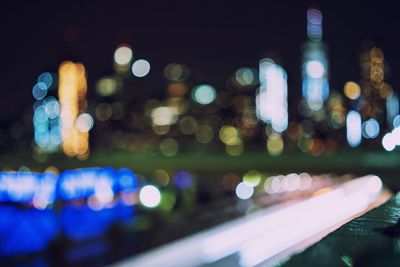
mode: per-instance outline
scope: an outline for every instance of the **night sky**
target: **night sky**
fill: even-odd
[[[7,127],[12,121],[21,119],[24,110],[31,108],[33,100],[31,90],[39,74],[44,71],[57,71],[58,66],[63,60],[70,59],[84,63],[88,72],[89,90],[94,91],[95,81],[103,75],[112,74],[113,53],[118,44],[126,42],[131,44],[135,58],[145,58],[151,62],[151,74],[145,78],[151,80],[150,94],[159,93],[163,97],[162,69],[169,63],[176,62],[198,67],[202,72],[201,81],[213,84],[217,89],[223,87],[228,77],[239,67],[257,67],[258,61],[266,55],[273,55],[288,72],[289,80],[289,90],[293,95],[300,94],[300,77],[301,45],[306,39],[306,8],[317,3],[323,14],[324,40],[329,47],[331,88],[340,90],[346,80],[360,80],[359,56],[361,42],[366,38],[373,40],[384,52],[392,71],[389,81],[397,92],[400,85],[400,39],[399,35],[400,15],[394,1],[306,1],[302,0],[282,1],[227,1],[216,3],[209,1],[115,1],[14,1],[10,3],[2,3],[0,20],[1,50],[0,76],[1,80],[0,125]]]

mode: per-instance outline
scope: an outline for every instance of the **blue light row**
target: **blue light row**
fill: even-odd
[[[112,168],[82,168],[84,169],[68,170],[64,171],[58,176],[49,172],[42,173],[26,172],[0,172],[0,202],[31,203],[36,207],[45,207],[59,199],[66,201],[84,199],[95,197],[102,200],[112,199],[115,194],[122,193],[130,193],[136,191],[137,187],[137,177],[130,169],[122,168],[118,171]]]

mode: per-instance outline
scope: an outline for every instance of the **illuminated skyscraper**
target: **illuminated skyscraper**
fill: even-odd
[[[58,91],[60,103],[61,111],[60,115],[62,124],[61,125],[61,129],[63,141],[62,146],[64,153],[69,156],[75,156],[80,159],[86,159],[89,154],[89,136],[88,131],[93,127],[93,120],[90,115],[84,112],[87,106],[86,97],[87,86],[86,81],[86,74],[84,66],[78,63],[74,63],[70,61],[66,61],[61,64],[59,68],[59,91]]]
[[[305,44],[303,50],[302,79],[303,77],[302,88],[302,94],[309,108],[314,111],[320,110],[323,106],[324,101],[328,98],[329,94],[328,71],[329,64],[327,58],[325,45],[322,41],[322,13],[317,9],[309,9],[307,12],[307,32],[308,40]]]
[[[55,97],[47,95],[55,86],[53,75],[48,72],[44,72],[39,76],[37,81],[32,90],[33,97],[35,98],[33,119],[34,131],[34,140],[38,151],[46,153],[58,151],[59,146],[61,142],[60,121],[60,106]]]
[[[287,92],[287,74],[283,68],[270,59],[264,59],[260,61],[259,69],[260,85],[259,91],[256,97],[256,107],[257,117],[263,122],[271,125],[274,131],[280,133],[286,130],[288,125],[288,115]]]

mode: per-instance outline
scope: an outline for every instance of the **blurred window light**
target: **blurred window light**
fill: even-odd
[[[319,111],[323,106],[324,101],[328,98],[329,94],[328,71],[328,62],[324,45],[322,42],[322,13],[317,9],[312,8],[307,10],[307,33],[309,40],[305,45],[303,54],[302,85],[302,94],[309,108],[313,111]]]
[[[53,78],[52,74],[48,72],[45,72],[41,74],[38,77],[37,82],[40,83],[44,83],[46,85],[47,89],[50,89],[52,87],[53,83]]]
[[[133,57],[133,53],[131,48],[127,46],[121,46],[117,48],[114,53],[114,60],[116,64],[121,65],[126,65],[130,63]]]
[[[222,142],[228,145],[232,145],[236,143],[237,143],[240,138],[239,131],[238,129],[230,125],[225,125],[220,129],[219,133],[219,137]]]
[[[391,95],[386,98],[386,108],[387,122],[390,127],[394,122],[395,118],[399,115],[400,110],[399,109],[399,100],[398,96],[394,93],[391,94]],[[398,126],[394,126],[395,129]]]
[[[253,186],[249,185],[245,182],[242,182],[238,184],[235,191],[238,198],[245,200],[250,198],[253,196],[254,192],[254,190]]]
[[[392,134],[394,141],[396,145],[396,146],[400,146],[400,127],[395,127],[397,128],[393,129]]]
[[[356,146],[360,145],[362,136],[361,117],[359,112],[352,110],[348,112],[346,119],[346,133],[348,144],[353,147],[358,147]]]
[[[101,96],[110,96],[114,94],[118,91],[121,86],[122,82],[120,79],[120,78],[112,76],[108,76],[101,78],[96,84],[96,92]]]
[[[151,112],[151,116],[153,124],[159,126],[165,126],[173,124],[177,121],[177,113],[175,108],[171,107],[157,107]]]
[[[276,156],[282,154],[282,153],[284,149],[284,142],[282,136],[279,134],[277,134],[275,133],[268,137],[267,144],[267,149],[270,155]]]
[[[70,157],[75,156],[81,160],[86,160],[90,153],[89,146],[89,136],[88,132],[81,132],[77,126],[76,120],[80,113],[86,108],[83,104],[86,100],[87,87],[86,72],[84,66],[79,63],[74,63],[70,61],[64,61],[59,68],[59,87],[58,92],[61,110],[60,116],[61,120],[61,129],[63,141],[62,143],[62,147],[65,154]]]
[[[375,138],[379,135],[380,129],[380,128],[379,124],[377,120],[373,118],[370,119],[362,123],[362,134],[364,138],[371,139]]]
[[[251,68],[246,68],[242,67],[244,68],[239,68],[235,73],[235,78],[238,83],[242,86],[248,86],[252,85],[256,83],[256,70],[254,70]]]
[[[20,171],[16,172],[0,172],[0,201],[8,201],[20,203],[31,203],[36,209],[45,209],[49,205],[54,203],[56,196],[55,190],[56,186],[57,176],[54,174],[46,172],[42,174],[25,171]]]
[[[320,61],[315,60],[307,62],[306,67],[306,71],[308,75],[312,78],[318,79],[323,77],[325,73],[325,68],[323,64]]]
[[[396,128],[400,126],[400,115],[396,115],[394,119],[393,120],[393,128]]]
[[[41,82],[39,82],[35,84],[32,90],[32,94],[33,96],[36,100],[40,100],[44,99],[47,94],[48,88],[45,83]]]
[[[144,77],[149,73],[150,69],[150,64],[147,60],[141,59],[137,60],[132,64],[132,72],[134,76],[139,77]]]
[[[277,64],[271,59],[264,59],[260,61],[259,70],[259,74],[260,86],[259,91],[256,97],[256,109],[257,117],[263,122],[271,125],[274,130],[280,133],[286,130],[288,125],[287,87],[287,77],[286,73],[281,66]]]
[[[46,100],[44,104],[44,108],[47,116],[49,119],[53,119],[57,118],[60,114],[60,106],[58,101],[54,98],[50,98]]]
[[[160,192],[157,187],[156,187],[152,185],[146,185],[140,190],[139,197],[140,201],[144,207],[152,208],[157,207],[160,203],[161,199],[161,195]]]
[[[186,79],[187,77],[187,70],[185,66],[177,63],[169,63],[164,69],[164,74],[165,78],[171,81],[181,81]]]
[[[202,105],[206,105],[211,103],[215,100],[216,96],[216,92],[215,88],[210,85],[206,84],[205,84],[194,87],[192,93],[192,97],[194,101]]]
[[[176,187],[183,190],[188,188],[192,186],[193,182],[193,178],[191,174],[189,172],[185,171],[180,171],[176,172],[172,179],[173,179],[174,183]]]
[[[77,117],[76,122],[76,126],[80,132],[87,132],[91,130],[93,126],[94,122],[93,118],[90,114],[86,113],[82,113]]]
[[[396,147],[396,141],[394,135],[391,133],[387,133],[383,136],[382,141],[382,145],[385,150],[389,152],[394,150]]]
[[[127,168],[121,168],[118,173],[118,179],[119,191],[127,193],[136,191],[138,183],[136,174],[134,172]]]
[[[66,200],[85,199],[95,197],[100,201],[109,199],[110,195],[109,190],[106,186],[110,188],[114,192],[117,188],[117,174],[114,169],[110,168],[82,168],[84,169],[68,170],[64,171],[61,175],[59,181],[59,194],[62,199]],[[106,196],[100,196],[103,192]]]
[[[307,34],[309,38],[313,41],[321,41],[322,39],[322,16],[321,12],[317,9],[311,9],[307,10]]]
[[[349,81],[350,82],[346,82],[344,86],[344,93],[346,97],[352,100],[358,99],[360,97],[361,93],[361,89],[359,85],[357,83]]]

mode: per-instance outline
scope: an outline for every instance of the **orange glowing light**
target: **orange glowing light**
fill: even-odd
[[[71,157],[75,156],[78,158],[83,160],[88,158],[89,152],[89,143],[88,141],[89,137],[88,132],[81,132],[76,124],[76,120],[79,114],[83,112],[87,106],[86,96],[87,90],[86,72],[84,66],[79,63],[74,63],[70,61],[64,61],[59,68],[59,88],[58,93],[60,101],[61,113],[63,144],[62,143],[63,150],[66,155]]]

